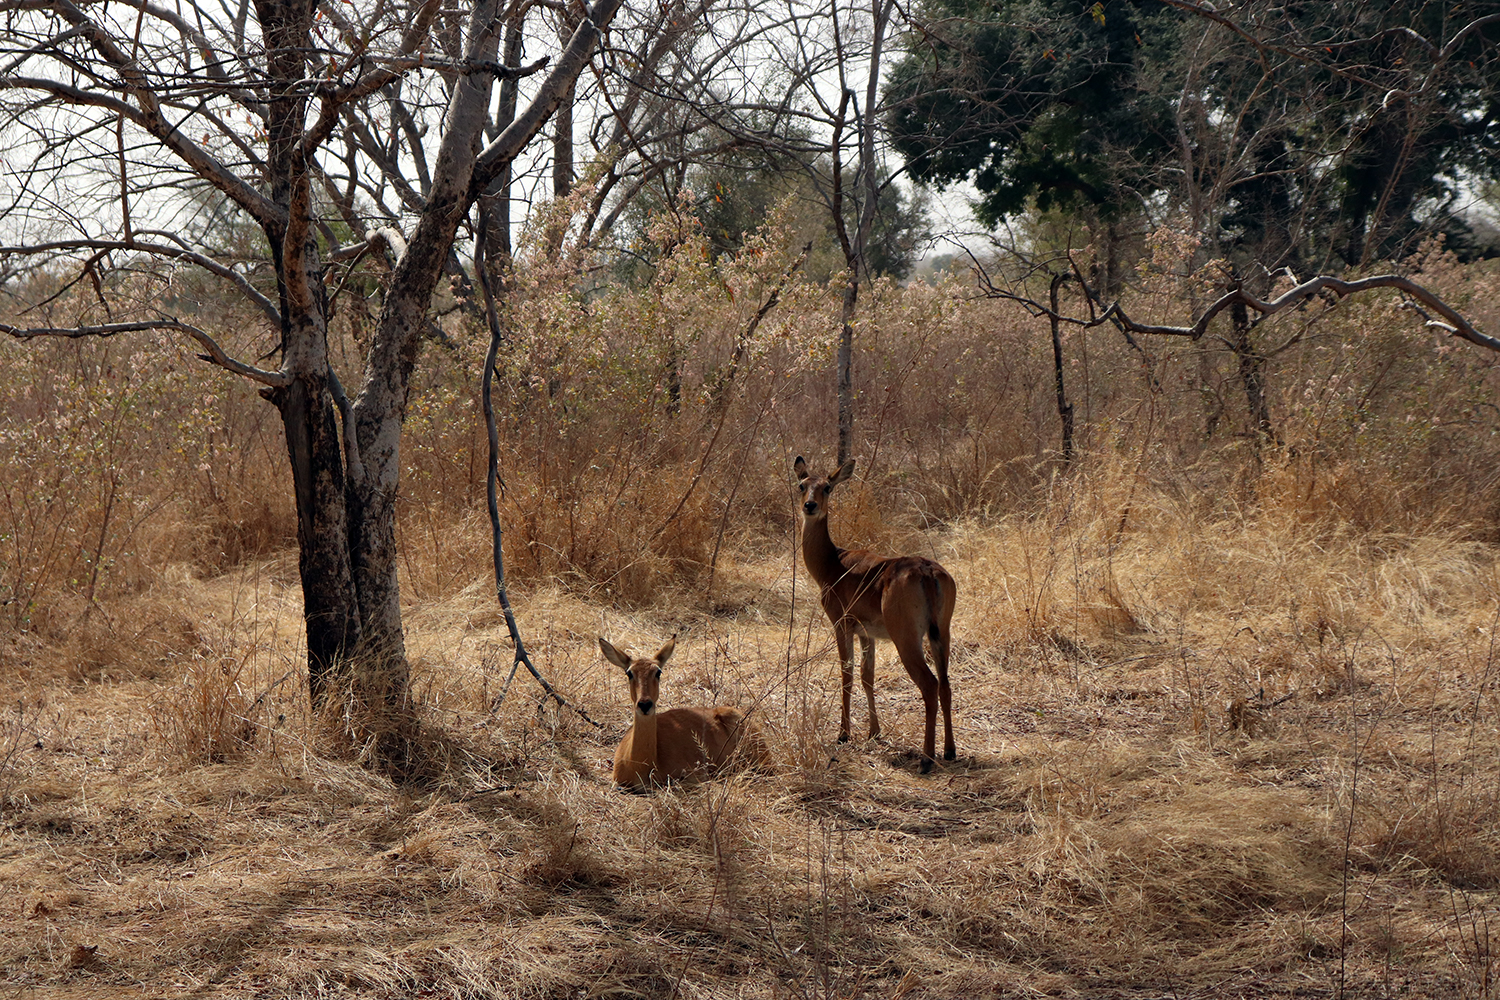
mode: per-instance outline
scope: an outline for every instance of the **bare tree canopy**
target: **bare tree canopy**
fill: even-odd
[[[572,10],[560,43],[553,5],[537,3],[318,3],[302,0],[183,5],[6,0],[0,74],[0,131],[6,144],[4,204],[0,204],[0,254],[15,275],[46,273],[92,289],[95,306],[87,315],[61,314],[54,295],[17,304],[24,322],[3,327],[13,337],[114,335],[152,327],[181,332],[202,345],[205,359],[259,383],[282,417],[294,482],[312,694],[323,698],[332,669],[346,660],[356,663],[372,698],[401,702],[406,671],[395,560],[394,505],[398,486],[400,435],[420,336],[430,328],[429,306],[439,278],[456,267],[452,246],[474,203],[499,179],[568,96],[622,2],[604,0]],[[349,393],[329,357],[328,323],[339,298],[361,299],[357,269],[373,261],[383,264],[373,335]],[[206,331],[210,297],[194,298],[183,279],[189,266],[241,295],[261,317],[267,334],[260,363],[234,357]],[[545,57],[510,66],[499,59],[504,29],[547,19],[537,32],[552,39]],[[528,97],[497,120],[491,100],[496,83],[524,84]]]

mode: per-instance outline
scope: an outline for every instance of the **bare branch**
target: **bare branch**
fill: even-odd
[[[1500,351],[1500,340],[1478,330],[1461,314],[1424,286],[1402,275],[1386,274],[1348,281],[1323,274],[1300,284],[1272,300],[1264,301],[1242,288],[1232,289],[1209,306],[1193,326],[1165,326],[1137,323],[1129,318],[1116,301],[1105,314],[1116,317],[1127,329],[1140,333],[1188,337],[1195,340],[1202,337],[1212,319],[1235,302],[1242,302],[1266,318],[1305,301],[1326,290],[1342,297],[1376,288],[1395,288],[1413,297],[1441,316],[1444,322],[1428,321],[1455,336],[1491,350]]]
[[[565,96],[570,86],[591,54],[603,27],[607,27],[624,0],[596,0],[562,52],[547,79],[526,110],[505,128],[503,132],[480,153],[471,182],[471,199],[477,199],[505,166],[512,161],[537,133]]]
[[[187,334],[206,349],[208,353],[199,357],[232,372],[272,387],[282,387],[291,383],[291,377],[282,372],[264,370],[234,359],[208,334],[198,327],[170,318],[66,328],[52,327],[23,328],[0,322],[0,332],[20,340],[28,340],[44,337],[75,339],[98,337],[102,338],[152,330],[173,330]]]
[[[240,178],[200,145],[192,141],[164,116],[160,99],[140,65],[119,47],[116,41],[78,7],[67,0],[54,0],[49,7],[74,27],[67,35],[84,38],[103,62],[117,70],[120,75],[117,87],[135,102],[105,95],[92,88],[71,85],[58,80],[0,75],[0,89],[29,89],[53,96],[66,105],[105,107],[131,121],[149,133],[191,169],[217,187],[260,221],[275,221],[283,215],[281,209],[271,200]],[[40,48],[40,52],[54,51],[55,42]]]
[[[984,296],[1018,303],[1035,316],[1042,316],[1086,329],[1111,321],[1124,333],[1132,346],[1139,347],[1129,335],[1136,334],[1183,337],[1196,341],[1204,336],[1213,319],[1235,303],[1241,303],[1260,314],[1258,323],[1327,291],[1341,298],[1379,288],[1396,288],[1438,315],[1435,320],[1423,309],[1417,308],[1427,325],[1489,350],[1500,352],[1500,339],[1480,331],[1464,316],[1427,287],[1403,275],[1387,274],[1349,280],[1323,275],[1307,280],[1269,301],[1260,299],[1242,287],[1232,288],[1208,306],[1194,324],[1185,326],[1142,323],[1132,319],[1117,300],[1096,313],[1092,307],[1099,300],[1079,269],[1074,267],[1074,276],[1083,288],[1091,307],[1091,316],[1086,319],[1064,315],[1022,292],[1015,292],[995,284],[977,260],[974,270]]]
[[[32,255],[80,250],[97,251],[135,251],[165,258],[186,261],[232,283],[278,328],[282,320],[277,305],[259,291],[240,272],[205,255],[182,246],[171,246],[132,239],[128,240],[68,240],[28,245],[0,246],[0,255]],[[144,235],[152,235],[177,240],[175,235],[153,231],[140,231]]]

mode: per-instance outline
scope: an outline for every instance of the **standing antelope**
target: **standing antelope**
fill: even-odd
[[[906,670],[921,692],[925,707],[925,733],[921,771],[928,774],[934,764],[936,711],[941,701],[945,730],[944,760],[956,759],[951,716],[951,691],[948,675],[950,623],[956,601],[956,586],[950,574],[936,561],[918,556],[880,557],[866,550],[841,548],[832,541],[828,528],[828,501],[833,488],[851,477],[855,464],[852,458],[829,477],[812,477],[802,456],[793,463],[802,500],[803,523],[802,550],[806,568],[821,588],[821,603],[833,625],[842,671],[842,705],[839,742],[846,742],[850,735],[850,703],[853,674],[852,638],[858,634],[862,651],[861,678],[869,706],[869,737],[876,738],[880,732],[874,696],[874,638],[892,640]],[[925,660],[923,638],[929,639],[938,673],[935,678]]]
[[[752,760],[763,760],[767,752],[758,728],[737,709],[729,706],[701,707],[681,707],[662,712],[658,710],[661,670],[675,650],[675,635],[651,658],[633,659],[600,636],[599,643],[605,659],[626,671],[634,710],[634,722],[617,749],[612,778],[617,785],[643,789],[672,780],[711,774],[725,767],[742,747]]]

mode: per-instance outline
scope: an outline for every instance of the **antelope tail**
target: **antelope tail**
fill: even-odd
[[[928,617],[927,635],[930,640],[935,643],[940,639],[941,635],[936,619],[941,600],[940,588],[937,579],[931,576],[926,576],[922,583],[927,605]]]

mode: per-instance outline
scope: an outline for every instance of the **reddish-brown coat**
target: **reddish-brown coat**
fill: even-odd
[[[632,658],[600,637],[600,649],[607,660],[627,672],[635,721],[616,751],[612,780],[618,785],[642,790],[672,780],[708,777],[742,757],[748,763],[762,761],[766,755],[765,743],[757,727],[739,710],[731,706],[681,707],[662,712],[658,710],[662,668],[675,650],[675,636],[651,658]]]
[[[956,600],[956,583],[938,562],[921,556],[882,557],[864,549],[844,549],[833,542],[827,529],[828,498],[833,488],[853,474],[853,459],[830,476],[814,477],[799,456],[793,464],[802,498],[804,563],[820,588],[822,605],[833,625],[841,664],[842,696],[840,742],[849,740],[854,637],[859,636],[861,648],[861,680],[868,700],[871,739],[880,733],[874,698],[874,639],[892,640],[902,662],[924,699],[925,723],[922,770],[926,774],[934,764],[936,712],[942,707],[945,733],[944,759],[955,759],[948,664],[951,637],[950,624]],[[937,675],[928,667],[922,640],[929,640]]]

